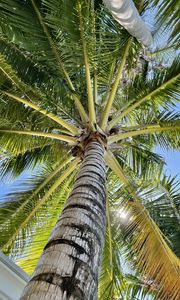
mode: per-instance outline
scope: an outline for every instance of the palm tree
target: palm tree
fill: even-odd
[[[170,149],[178,149],[179,117],[173,106],[178,99],[179,65],[177,57],[177,39],[176,23],[169,27],[169,7],[166,0],[158,6],[155,0],[151,4],[151,8],[158,7],[158,20],[156,31],[159,25],[167,23],[170,37],[170,44],[151,53],[122,27],[99,1],[69,0],[64,1],[52,0],[35,1],[3,0],[0,5],[0,70],[1,100],[0,105],[1,117],[0,134],[1,156],[1,177],[16,176],[28,167],[35,170],[31,179],[20,185],[2,199],[0,224],[1,232],[0,243],[3,251],[19,258],[25,270],[32,271],[43,248],[43,252],[31,279],[26,288],[21,299],[97,299],[97,289],[100,299],[134,299],[134,294],[143,299],[144,294],[161,299],[179,299],[179,284],[178,233],[177,224],[179,224],[178,195],[175,179],[163,177],[162,173],[163,159],[153,152],[155,144]],[[128,268],[136,267],[137,273],[124,276],[128,271],[121,268],[122,257],[129,262]],[[168,52],[170,46],[173,50],[173,58],[165,64],[161,54]],[[142,14],[149,8],[147,0],[136,6]],[[166,17],[160,15],[161,7]],[[177,13],[174,9],[172,15]]]

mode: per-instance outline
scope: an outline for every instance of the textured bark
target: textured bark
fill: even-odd
[[[57,299],[70,300],[97,300],[97,295],[98,275],[99,275],[105,231],[106,207],[105,181],[106,177],[104,157],[104,149],[99,141],[93,140],[87,144],[85,151],[84,159],[73,189],[59,218],[46,246],[41,256],[31,279],[24,291],[21,300],[53,300]]]
[[[133,36],[140,42],[145,46],[150,46],[153,42],[151,33],[142,19],[132,0],[103,0],[105,4],[111,13],[118,23],[119,23]]]

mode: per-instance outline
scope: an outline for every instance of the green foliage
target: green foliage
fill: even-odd
[[[163,1],[153,0],[152,3],[156,8],[157,6],[157,25],[159,26],[163,26],[164,29],[168,32],[170,26],[171,30],[171,33],[169,39],[171,41],[177,41],[178,43],[179,37],[179,31],[180,27],[179,20],[179,15],[180,11],[179,6],[179,1],[177,0],[170,0],[172,1],[165,0]]]
[[[72,187],[73,179],[74,175],[71,175],[61,186],[48,200],[41,208],[36,214],[36,216],[32,224],[24,229],[26,237],[26,241],[27,241],[25,245],[23,245],[23,240],[20,234],[18,242],[23,247],[21,248],[14,245],[14,253],[17,257],[21,253],[23,249],[24,256],[17,260],[18,265],[24,269],[28,274],[32,274],[38,260],[46,244],[50,234],[55,225],[58,218],[59,214],[62,210],[65,202],[70,192]],[[29,256],[31,256],[31,260],[29,263]],[[48,216],[47,212],[48,210]],[[30,236],[30,238],[27,237]]]
[[[79,161],[74,160],[70,153],[76,154],[74,145],[44,136],[25,135],[22,131],[65,135],[76,140],[76,146],[80,144],[85,135],[95,129],[102,131],[100,123],[123,58],[125,63],[115,95],[111,98],[112,105],[104,131],[108,138],[116,141],[107,146],[116,160],[115,167],[122,170],[124,175],[119,178],[112,172],[114,160],[111,156],[111,167],[107,171],[107,224],[105,245],[99,284],[99,300],[146,299],[166,299],[170,296],[167,289],[172,290],[171,299],[177,300],[177,273],[172,271],[172,265],[178,268],[180,255],[179,234],[179,200],[178,183],[175,178],[164,176],[164,159],[155,153],[154,146],[159,145],[169,150],[179,148],[179,115],[176,110],[176,102],[179,102],[179,87],[178,28],[178,1],[135,1],[137,7],[142,15],[154,8],[156,12],[156,27],[161,26],[168,30],[169,44],[158,48],[154,45],[154,51],[146,50],[120,26],[107,11],[102,1],[68,0],[1,0],[0,8],[0,130],[8,130],[0,133],[0,179],[5,180],[15,178],[28,169],[37,171],[31,178],[22,182],[0,200],[0,241],[1,249],[15,259],[28,273],[32,272],[61,210],[73,186]],[[94,105],[97,123],[92,125],[89,116],[89,89],[93,97],[90,106]],[[126,45],[130,42],[126,61],[124,54]],[[168,267],[173,276],[167,280]],[[23,133],[12,135],[12,129]],[[82,107],[87,118],[82,119]],[[161,242],[168,252],[164,252]],[[158,246],[158,255],[154,250]],[[87,68],[89,72],[89,80],[87,76]]]
[[[15,191],[10,194],[5,195],[3,200],[4,204],[2,205],[1,212],[1,227],[2,229],[1,244],[6,252],[9,248],[9,246],[12,247],[12,243],[14,243],[14,239],[23,236],[25,231],[27,227],[31,228],[32,224],[34,224],[38,212],[42,213],[42,209],[45,208],[46,210],[46,205],[47,201],[51,196],[57,189],[61,183],[61,178],[63,173],[64,173],[68,170],[63,168],[65,164],[61,160],[60,166],[56,166],[57,170],[45,170],[42,174],[42,176],[38,178],[35,176],[37,182],[33,184],[30,192],[29,189],[29,182],[25,183],[23,189],[23,191],[26,185],[27,192],[21,191],[23,192],[17,191],[15,194]],[[12,194],[16,200],[12,203]],[[39,223],[38,218],[35,222]],[[56,184],[59,180],[60,184]],[[30,182],[30,187],[32,184]],[[44,215],[44,216],[46,220],[46,216]]]

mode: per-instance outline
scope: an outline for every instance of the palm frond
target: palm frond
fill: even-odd
[[[173,123],[169,122],[165,122],[167,123],[163,125],[158,124],[158,126],[154,125],[153,125],[146,127],[148,128],[131,131],[124,133],[120,133],[119,135],[115,135],[108,138],[108,143],[110,146],[113,142],[117,142],[121,140],[134,137],[140,135],[146,135],[152,134],[154,137],[156,144],[158,144],[162,145],[166,148],[174,148],[178,149],[179,147],[179,138],[178,140],[180,130],[180,126],[179,121],[178,121]],[[157,134],[160,133],[160,135]]]
[[[30,87],[25,85],[19,78],[16,73],[12,68],[6,61],[3,56],[0,56],[0,70],[3,75],[4,76],[14,85],[18,87],[23,94],[21,97],[17,95],[15,95],[6,91],[4,91],[5,95],[28,106],[37,111],[45,115],[53,120],[57,123],[61,125],[63,124],[68,126],[67,122],[63,120],[59,117],[59,118],[51,112],[46,111],[48,110],[41,109],[31,100],[31,96],[28,95],[29,90],[32,93],[33,90],[33,101],[35,96],[37,98],[41,97],[41,93],[39,96],[39,93],[34,91],[35,90]],[[69,125],[70,132],[74,131],[73,130],[73,125]],[[25,96],[29,100],[24,99]]]
[[[84,61],[86,73],[87,92],[88,96],[88,105],[90,122],[95,123],[96,123],[96,117],[95,112],[93,95],[91,83],[90,67],[88,55],[86,47],[86,42],[84,30],[82,12],[82,5],[80,1],[78,0],[77,7],[78,5],[78,9],[77,10],[79,15],[80,33],[81,40],[82,44],[84,59]]]
[[[61,135],[53,133],[42,132],[28,131],[13,130],[9,129],[0,129],[0,133],[5,134],[13,134],[24,135],[28,135],[32,136],[48,138],[52,139],[56,139],[62,141],[64,141],[70,143],[76,143],[76,139],[71,136]]]
[[[64,62],[62,58],[62,49],[59,50],[61,50],[61,54],[58,50],[58,47],[56,43],[54,42],[52,37],[51,37],[50,33],[46,24],[48,23],[44,22],[43,18],[39,9],[34,0],[31,0],[32,4],[33,7],[37,15],[39,21],[45,34],[50,45],[52,49],[54,55],[62,72],[63,73],[69,87],[73,92],[72,94],[72,98],[74,99],[80,115],[82,120],[85,122],[89,121],[88,120],[88,116],[87,116],[82,104],[77,94],[75,94],[75,88],[73,84],[72,80],[71,80],[66,68],[65,67]],[[48,1],[47,3],[45,0],[45,6],[49,7]],[[51,21],[49,22],[52,22],[52,18],[50,18]],[[50,4],[51,8],[53,7]],[[62,39],[62,35],[60,35],[61,37]],[[59,32],[58,35],[56,36],[59,36]]]
[[[162,231],[168,238],[170,242],[170,246],[176,255],[180,257],[179,229],[180,219],[180,202],[179,187],[179,183],[176,177],[169,176],[161,176],[156,179],[156,185],[152,187],[152,191],[149,191],[148,194],[152,199],[152,201],[148,201],[145,197],[144,204]]]
[[[0,173],[0,177],[3,181],[6,178],[12,177],[13,178],[18,176],[22,174],[21,173],[27,169],[32,170],[36,167],[43,164],[47,163],[49,157],[49,153],[50,147],[52,152],[53,148],[52,145],[46,144],[42,143],[41,145],[39,142],[41,141],[38,141],[38,145],[32,145],[28,147],[27,143],[25,142],[27,148],[17,154],[13,154],[8,151],[5,154],[5,147],[1,156]],[[13,150],[15,153],[15,150],[13,146]],[[61,151],[63,155],[63,148]],[[15,144],[16,148],[17,144]],[[14,142],[13,145],[14,147]]]
[[[24,237],[20,235],[18,243],[21,245],[25,244],[22,248],[22,251],[16,243],[11,250],[11,256],[21,268],[31,275],[43,250],[43,249],[47,242],[51,232],[64,206],[64,204],[71,190],[72,185],[74,176],[73,173],[57,190],[49,200],[46,205],[44,205],[41,209],[36,215],[36,220],[31,228],[28,227],[25,232]],[[22,252],[20,259],[18,255],[21,250]]]
[[[34,58],[32,58],[30,54],[25,52],[19,47],[15,44],[11,42],[8,41],[0,35],[0,52],[2,56],[4,56],[8,64],[10,64],[12,67],[17,73],[18,77],[22,79],[22,81],[33,86],[42,88],[43,86],[42,82],[47,84],[45,85],[47,85],[50,80],[50,75],[42,64],[38,64]]]
[[[7,155],[5,156],[13,157],[14,155],[17,156],[25,153],[29,150],[38,149],[36,148],[43,149],[50,141],[51,140],[46,138],[40,137],[36,138],[28,135],[13,135],[12,133],[10,134],[6,132],[5,134],[1,133],[0,138],[1,143],[2,147],[2,151],[6,152]]]
[[[138,273],[134,261],[133,254],[130,249],[130,244],[127,239],[127,237],[124,237],[122,228],[126,223],[126,212],[122,210],[121,199],[127,199],[127,194],[120,185],[117,177],[111,172],[109,172],[108,176],[107,191],[108,189],[107,216],[107,225],[106,238],[104,250],[102,266],[99,284],[99,299],[103,300],[108,299],[136,299],[138,300],[143,299],[154,299],[152,287],[150,282],[148,283],[144,281]],[[121,228],[119,228],[119,224],[121,224]]]
[[[157,26],[159,27],[163,27],[167,32],[168,35],[168,29],[170,29],[169,40],[172,41],[178,41],[179,37],[179,31],[180,27],[179,18],[179,11],[180,13],[179,6],[179,2],[178,0],[172,1],[174,0],[169,1],[167,0],[163,0],[162,2],[155,0],[153,0],[151,4],[151,5],[156,6],[157,10],[156,16],[157,18]]]
[[[114,297],[117,293],[121,295],[122,297],[121,287],[120,289],[121,284],[123,287],[123,276],[120,259],[118,257],[119,253],[119,248],[120,240],[117,244],[114,238],[115,232],[112,224],[110,206],[109,200],[107,195],[106,203],[107,215],[107,223],[106,236],[102,263],[100,276],[98,290],[99,300],[108,299],[113,299]]]
[[[132,185],[124,174],[122,169],[113,155],[109,152],[104,156],[109,167],[114,171],[126,188],[129,194],[130,199],[129,200],[124,207],[124,209],[129,215],[128,223],[126,226],[128,234],[131,238],[133,251],[135,251],[137,256],[136,262],[140,270],[145,277],[145,281],[153,280],[153,285],[156,286],[160,285],[158,294],[162,299],[166,299],[167,297],[171,297],[171,299],[178,299],[179,295],[179,289],[178,287],[180,283],[179,278],[180,262],[179,260],[172,251],[167,244],[162,233],[156,224],[152,219],[146,209],[142,204]],[[139,233],[141,233],[141,237],[139,240]]]
[[[177,57],[179,47],[177,42],[172,44],[168,45],[167,44],[163,46],[159,47],[158,47],[152,52],[147,52],[147,57],[150,61],[151,63],[156,65],[162,68],[163,64],[168,64],[173,60],[176,55]]]
[[[74,125],[70,124],[64,120],[50,112],[49,112],[46,110],[40,108],[39,106],[32,102],[15,95],[5,92],[7,93],[4,94],[11,98],[30,107],[35,110],[51,119],[60,125],[64,127],[72,133],[75,134],[79,131],[78,130]]]
[[[158,171],[162,169],[165,164],[165,162],[161,156],[157,154],[152,151],[152,147],[145,142],[145,143],[141,142],[137,139],[133,139],[131,140],[127,140],[118,144],[114,149],[112,147],[111,151],[113,152],[121,166],[125,169],[128,174],[132,173],[133,171],[133,176],[137,176],[137,178],[143,178],[146,180],[148,180],[153,177],[157,175]]]
[[[141,105],[146,103],[150,100],[165,106],[166,104],[171,105],[175,100],[179,101],[178,91],[179,89],[178,84],[180,76],[179,71],[179,63],[177,59],[175,59],[171,66],[167,69],[160,72],[156,72],[151,80],[146,83],[144,83],[142,79],[136,78],[130,87],[130,91],[133,92],[133,96],[129,96],[128,104],[122,108],[122,112],[115,117],[109,124],[108,128],[110,129],[121,120],[121,119]],[[136,94],[135,99],[133,99],[134,93]]]
[[[105,128],[108,118],[113,102],[115,95],[116,94],[123,71],[126,61],[129,51],[130,45],[131,47],[132,38],[130,38],[127,43],[125,47],[124,54],[123,52],[123,57],[122,57],[120,62],[119,65],[115,79],[108,97],[104,112],[103,113],[101,121],[100,126],[103,130]]]
[[[2,206],[3,207],[2,211],[1,222],[2,223],[6,222],[8,220],[4,220],[3,213],[4,215],[4,208],[6,212],[6,218],[7,216],[9,217],[5,219],[11,220],[13,214],[14,217],[21,209],[22,211],[25,206],[29,202],[44,189],[63,168],[73,160],[73,157],[70,157],[63,162],[63,160],[54,164],[53,168],[49,167],[48,167],[47,163],[46,166],[38,166],[39,172],[40,170],[40,174],[41,175],[37,176],[37,184],[33,178],[32,183],[32,191],[30,191],[30,196],[28,193],[28,197],[25,200],[25,202],[22,201],[21,205],[19,207],[17,202],[17,207],[15,202],[15,206],[12,210],[11,207],[12,203],[11,202],[11,194],[4,195],[4,198],[2,199],[4,203]],[[22,192],[18,191],[14,195],[18,202],[19,197],[21,197],[21,193]],[[11,174],[7,172],[6,176],[8,177],[8,181],[11,177]],[[29,182],[27,182],[27,187],[24,188],[28,191],[29,194]],[[12,169],[11,167],[11,171],[12,173]],[[25,185],[26,187],[26,182]],[[22,197],[23,199],[23,194]],[[10,201],[9,199],[10,196]]]
[[[145,281],[137,276],[131,274],[127,274],[129,275],[126,275],[126,283],[125,296],[127,299],[138,300],[153,300],[157,299],[156,296],[156,290],[153,290],[153,288],[150,281],[149,283]]]
[[[75,169],[79,163],[79,159],[75,159],[70,165],[52,184],[47,190],[46,189],[43,196],[39,195],[39,186],[30,197],[26,195],[23,195],[23,199],[18,199],[18,201],[14,203],[17,208],[16,212],[12,214],[12,218],[7,219],[5,217],[5,222],[1,224],[1,231],[3,234],[1,237],[1,248],[7,250],[11,245],[14,241],[30,223],[36,215],[40,208],[46,203],[49,198],[57,189],[61,184]],[[2,207],[2,213],[6,216],[5,212],[9,210],[9,203],[5,204],[5,207]]]

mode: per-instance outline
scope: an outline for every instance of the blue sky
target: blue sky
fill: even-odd
[[[157,147],[155,151],[159,154],[165,159],[166,163],[167,164],[165,168],[167,175],[169,175],[170,174],[175,176],[178,175],[179,180],[180,178],[180,153],[179,151],[175,151],[171,150],[168,151],[162,148],[158,147]],[[174,106],[175,111],[180,112],[180,103],[177,103],[175,107]]]
[[[179,174],[180,168],[180,152],[178,151],[168,151],[158,147],[157,149],[156,147],[156,152],[159,154],[165,159],[166,163],[165,170],[167,175],[171,175],[170,174],[174,176],[178,175],[179,180],[180,178],[180,172]]]
[[[17,192],[20,185],[21,187],[21,192],[22,190],[26,191],[27,189],[24,185],[24,189],[23,190],[24,181],[28,179],[31,179],[34,174],[37,173],[37,168],[35,168],[34,171],[30,170],[27,170],[23,172],[22,173],[18,178],[14,179],[11,177],[12,178],[7,178],[3,179],[0,183],[0,204],[2,200],[3,202],[3,196],[7,195],[8,193]]]

